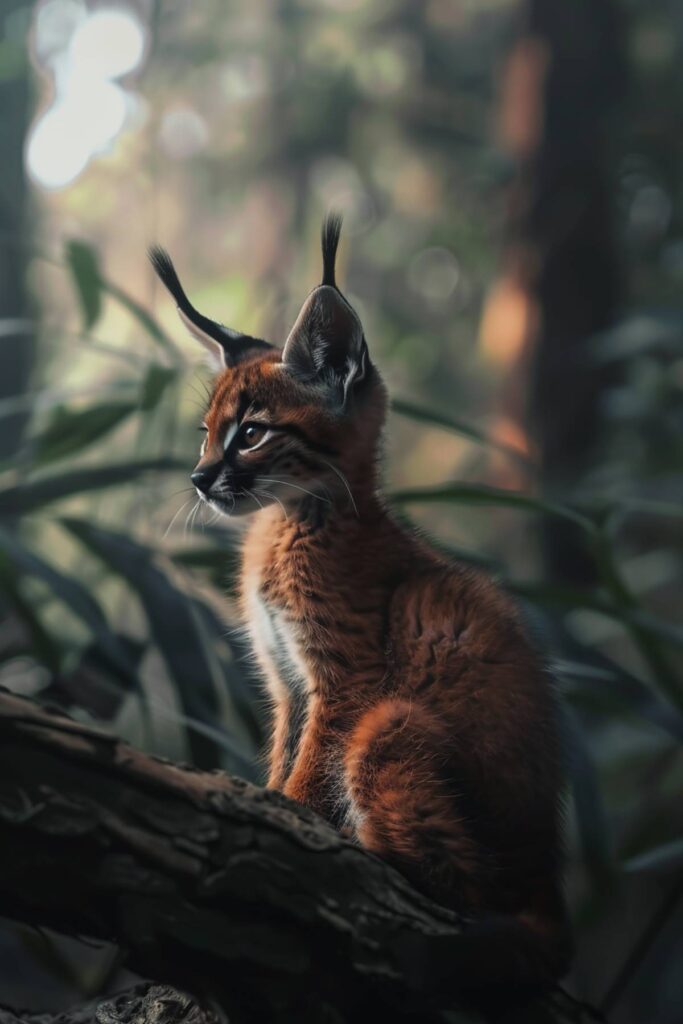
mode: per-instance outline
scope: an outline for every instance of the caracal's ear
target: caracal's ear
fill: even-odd
[[[368,354],[362,326],[357,315],[337,287],[335,279],[335,261],[341,227],[341,217],[331,213],[323,222],[322,233],[323,276],[321,284],[307,298],[288,337],[283,350],[282,359],[284,367],[301,379],[325,385],[329,389],[331,398],[345,406],[353,388],[365,378],[367,372]]]
[[[202,344],[209,354],[209,362],[212,369],[218,371],[233,366],[256,350],[266,350],[272,348],[268,343],[228,328],[206,317],[197,311],[188,299],[180,282],[171,259],[166,251],[156,245],[149,250],[149,257],[155,271],[176,302],[179,316],[191,334]]]

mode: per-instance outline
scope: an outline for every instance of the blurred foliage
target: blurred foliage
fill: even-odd
[[[189,370],[185,364],[163,365],[150,360],[146,373],[111,381],[111,401],[99,392],[94,401],[74,405],[41,391],[40,401],[45,405],[14,464],[6,467],[2,480],[0,549],[2,582],[19,625],[3,649],[8,675],[31,673],[27,659],[36,653],[44,671],[42,696],[115,721],[133,698],[138,704],[141,724],[149,730],[158,716],[180,725],[192,758],[205,766],[221,764],[249,775],[260,728],[252,694],[235,662],[241,645],[228,639],[219,613],[204,596],[191,596],[180,583],[171,559],[153,546],[126,533],[93,526],[84,496],[130,485],[159,488],[164,478],[185,466],[170,458],[130,458],[121,462],[101,461],[103,446],[128,429],[137,440],[158,419],[170,387],[183,386]],[[102,278],[94,249],[82,242],[68,242],[64,261],[89,329],[98,321],[104,294],[112,291],[164,351],[174,352],[174,346],[154,320],[119,289],[112,289]],[[152,647],[161,660],[178,705],[146,682],[145,661]],[[134,592],[140,622],[120,632],[108,611],[127,600],[126,591]],[[242,729],[225,729],[228,702]],[[49,555],[67,553],[68,572]],[[212,552],[215,567],[223,561],[220,548]],[[153,732],[142,740],[156,746]],[[84,453],[92,455],[89,464],[80,461]]]
[[[280,341],[318,272],[317,233],[321,211],[334,204],[347,214],[342,272],[394,397],[387,447],[391,500],[446,552],[488,569],[519,596],[562,690],[571,796],[568,801],[569,891],[581,949],[575,983],[581,994],[600,1001],[656,908],[666,901],[683,863],[683,696],[680,607],[683,315],[679,299],[683,260],[683,151],[680,140],[681,21],[670,18],[664,3],[626,3],[634,97],[617,145],[617,223],[624,263],[624,309],[620,324],[578,348],[585,373],[609,362],[617,372],[602,400],[599,457],[566,493],[542,493],[530,443],[497,431],[498,396],[510,368],[510,354],[477,336],[482,303],[494,280],[508,166],[492,140],[494,79],[511,33],[512,0],[466,3],[353,2],[183,5],[168,0],[135,8],[150,37],[146,65],[130,82],[131,122],[114,144],[64,191],[36,193],[34,237],[5,240],[28,259],[28,276],[39,311],[39,352],[29,389],[0,399],[0,420],[31,412],[19,449],[0,466],[0,683],[58,704],[159,753],[257,778],[265,709],[233,617],[238,531],[202,519],[187,479],[206,395],[169,301],[157,294],[143,252],[152,240],[169,246],[197,306],[253,333]],[[634,980],[620,1006],[625,1021],[670,1020],[677,946],[656,936],[629,970]],[[595,566],[596,584],[584,590],[547,582],[535,542],[542,517],[567,519],[582,531]]]

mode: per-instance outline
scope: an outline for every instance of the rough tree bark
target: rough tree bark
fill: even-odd
[[[135,1021],[139,1024],[211,1020],[214,1006],[233,1021],[347,1021],[372,1008],[397,1018],[415,1011],[424,1022],[440,1009],[470,1007],[472,984],[490,980],[492,963],[486,934],[419,894],[390,867],[351,844],[315,815],[279,795],[217,772],[205,773],[143,755],[109,735],[0,689],[0,914],[17,920],[52,927],[63,933],[114,940],[126,951],[129,968],[172,989],[144,987],[119,1001],[51,1020]],[[557,991],[521,1001],[508,1021],[588,1021],[591,1013]],[[194,994],[190,1001],[175,990],[177,986]],[[17,1019],[6,1010],[0,1024]]]
[[[67,1013],[51,1014],[29,1014],[0,1007],[0,1024],[221,1024],[225,1019],[219,1012],[199,1005],[196,1000],[169,987],[144,983],[120,995],[85,1005]]]

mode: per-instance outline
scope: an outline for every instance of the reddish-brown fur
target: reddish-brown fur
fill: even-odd
[[[278,434],[262,448],[232,455],[232,501],[238,493],[235,479],[253,479],[255,513],[243,546],[240,608],[273,703],[268,784],[317,811],[359,843],[391,863],[435,900],[464,912],[507,921],[512,943],[529,950],[519,980],[556,976],[566,965],[568,943],[560,884],[559,804],[561,787],[555,707],[549,680],[510,599],[484,575],[442,558],[393,518],[379,493],[376,465],[386,401],[380,378],[372,367],[349,408],[329,405],[315,386],[286,371],[279,350],[256,351],[219,374],[206,417],[208,444],[198,468],[223,460],[223,440],[241,409],[246,420],[294,427],[301,435]],[[248,492],[237,500],[241,509],[252,496]],[[308,439],[323,449],[320,455],[307,446]]]

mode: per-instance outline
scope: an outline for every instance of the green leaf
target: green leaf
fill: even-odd
[[[81,307],[84,329],[88,330],[96,323],[100,316],[102,303],[102,281],[99,268],[97,254],[93,247],[82,241],[72,239],[67,242],[65,249],[66,262],[72,276]]]
[[[634,359],[640,355],[655,352],[675,356],[681,352],[681,319],[678,311],[660,310],[639,311],[610,329],[593,336],[589,345],[584,346],[583,355],[587,362],[605,364]]]
[[[514,508],[559,517],[572,521],[588,532],[594,534],[594,526],[591,520],[568,506],[538,498],[528,496],[520,492],[483,485],[455,482],[433,487],[407,489],[393,493],[390,497],[392,501],[400,504],[421,503],[451,503]]]
[[[217,731],[218,709],[217,686],[225,685],[225,679],[216,679],[215,662],[204,646],[198,602],[178,590],[157,563],[154,551],[122,535],[105,530],[80,520],[69,518],[61,522],[83,545],[100,558],[116,573],[126,580],[138,597],[145,610],[153,637],[166,663],[169,674],[176,684],[183,711],[191,718]],[[214,743],[196,732],[189,739],[195,762],[205,766],[217,764]],[[225,749],[234,757],[248,764],[248,758],[232,738],[220,731]]]
[[[651,850],[636,855],[624,861],[622,865],[625,871],[633,873],[667,871],[673,868],[677,868],[683,864],[683,837],[663,844]]]
[[[218,564],[222,572],[224,560],[231,556],[223,550],[215,547],[191,547],[171,551],[170,555],[174,562],[187,567],[214,570]]]
[[[245,668],[249,661],[250,650],[234,636],[230,640],[231,659],[227,665],[223,660],[222,670],[233,704],[250,736],[256,752],[262,743],[265,723],[261,718],[259,710],[262,706],[262,691],[255,687]],[[218,617],[210,606],[201,602],[195,602],[199,626],[204,636],[205,646],[217,650],[225,639],[226,630],[225,623]]]
[[[554,607],[571,610],[580,609],[592,609],[608,615],[621,617],[621,612],[605,599],[597,594],[593,590],[570,587],[551,583],[506,580],[505,585],[508,590],[520,597],[542,607]]]
[[[114,668],[126,682],[130,681],[131,673],[134,669],[126,652],[116,641],[112,634],[104,613],[92,595],[79,581],[65,573],[54,568],[24,545],[16,535],[0,528],[0,547],[6,559],[12,563],[21,572],[41,580],[64,605],[86,625],[97,640],[102,650],[110,659]]]
[[[632,617],[641,615],[639,600],[624,577],[609,533],[603,525],[596,530],[592,538],[592,547],[600,578],[607,592],[616,605],[622,609],[626,615],[630,616],[629,631],[632,639],[660,687],[673,702],[683,708],[683,694],[681,693],[679,676],[674,666],[670,664],[667,652],[662,651],[651,629],[644,628]]]
[[[513,447],[497,441],[470,424],[434,410],[426,408],[410,401],[402,399],[393,399],[391,403],[391,409],[398,414],[419,422],[445,429],[467,439],[502,453],[529,469],[535,468],[533,463],[524,453]]]
[[[581,844],[586,865],[596,879],[603,878],[612,870],[613,864],[606,813],[598,781],[598,777],[592,754],[585,739],[584,733],[573,711],[563,703],[561,721],[564,738],[564,748],[568,755],[568,767]]]
[[[143,382],[140,407],[143,412],[149,411],[156,407],[170,385],[178,379],[178,371],[173,368],[165,367],[156,363],[150,366]]]
[[[119,669],[97,639],[79,653],[78,662],[55,675],[48,688],[41,692],[41,700],[74,705],[101,720],[110,720],[119,710],[127,695],[134,690],[141,701],[147,703],[147,690],[137,685],[146,645],[121,633],[113,633],[110,641],[125,653],[130,670],[127,678],[123,678]]]
[[[671,502],[661,501],[644,498],[624,496],[619,498],[618,503],[613,502],[615,510],[622,515],[631,511],[648,515],[667,518],[683,518],[683,505],[677,505]],[[610,498],[595,498],[596,502],[600,501],[604,506],[609,506]]]
[[[648,721],[667,732],[680,743],[683,743],[683,715],[674,707],[654,693],[647,685],[617,666],[608,667],[560,659],[553,662],[553,671],[560,677],[571,679],[574,685],[566,694],[573,703],[609,714],[626,713]]]
[[[137,404],[132,402],[109,402],[79,410],[75,410],[62,406],[55,408],[45,429],[32,440],[32,463],[40,465],[80,453],[112,430],[137,410]]]
[[[627,610],[624,614],[625,621],[629,621],[636,625],[639,629],[647,631],[655,635],[662,640],[677,646],[683,646],[683,628],[672,622],[666,621],[640,609]]]
[[[151,338],[168,353],[174,355],[174,360],[177,364],[183,362],[181,354],[172,341],[150,313],[122,288],[110,281],[102,279],[102,288],[132,315]]]
[[[240,563],[240,556],[237,547],[234,543],[232,546],[206,546],[177,549],[170,552],[170,556],[177,565],[194,570],[204,570],[209,576],[214,585],[224,591],[228,587],[232,586],[237,576]]]
[[[179,350],[150,313],[121,287],[102,276],[96,251],[93,247],[83,241],[72,239],[67,243],[65,253],[67,266],[72,275],[82,310],[84,329],[89,330],[97,321],[101,313],[103,292],[108,294],[131,314],[151,338],[168,353],[175,357],[176,362],[182,361]]]
[[[3,551],[0,551],[0,592],[4,595],[6,603],[23,623],[31,639],[31,655],[53,672],[57,672],[60,668],[61,660],[58,646],[44,627],[31,604],[24,597],[19,586],[20,576],[16,567]]]
[[[144,474],[155,472],[174,472],[186,468],[185,463],[166,459],[143,461],[70,471],[57,475],[52,475],[0,490],[0,515],[16,516],[38,511],[52,502],[84,493],[122,485],[137,479]]]
[[[0,399],[0,419],[25,411],[33,412],[51,409],[73,399],[92,398],[101,399],[101,388],[91,385],[90,387],[74,388],[43,388],[27,391]],[[132,400],[138,393],[132,378],[128,380],[112,380],[107,386],[107,391],[110,396],[120,396],[122,400]]]
[[[640,610],[621,606],[590,590],[533,582],[517,582],[513,580],[505,580],[505,586],[510,592],[542,608],[554,607],[568,610],[583,609],[594,610],[627,626],[636,626],[641,630],[649,633],[666,642],[683,647],[683,629],[672,623]]]

